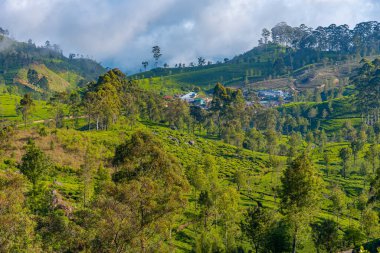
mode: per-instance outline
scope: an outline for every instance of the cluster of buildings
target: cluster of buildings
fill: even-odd
[[[180,100],[181,99],[195,106],[204,107],[202,108],[207,108],[211,101],[211,99],[207,98],[202,98],[197,96],[199,95],[195,92],[190,92],[182,96],[180,96]]]
[[[279,90],[275,90],[270,89],[266,90],[261,90],[257,92],[257,97],[259,98],[259,102],[262,106],[267,107],[274,107],[279,106],[290,101],[292,97],[291,93],[287,91]],[[190,92],[183,95],[175,95],[174,97],[185,101],[191,105],[198,106],[206,109],[209,108],[212,99],[208,98],[203,98],[198,96],[198,93],[194,92]],[[174,98],[171,96],[164,96],[164,99],[170,100]],[[248,101],[245,103],[249,106],[254,103]]]
[[[260,90],[257,95],[259,99],[259,103],[264,106],[267,107],[272,107],[279,106],[290,101],[292,97],[291,93],[287,91],[270,89],[268,90]]]
[[[176,95],[173,97],[179,98],[184,101],[192,105],[197,106],[204,108],[208,108],[210,104],[211,100],[210,98],[200,98],[196,92],[190,92],[184,95]],[[172,96],[164,96],[164,99],[169,100],[173,98]]]

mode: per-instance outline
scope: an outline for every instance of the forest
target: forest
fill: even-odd
[[[296,76],[303,67],[306,75],[329,68],[338,72],[338,65],[349,62],[351,70],[334,77],[323,77],[323,85],[291,89],[292,100],[275,107],[264,107],[258,101],[256,92],[242,78],[239,88],[217,81],[211,87],[181,84],[176,92],[193,91],[211,99],[206,107],[191,104],[177,96],[168,96],[163,89],[154,88],[154,77],[173,82],[178,68],[155,68],[151,71],[129,76],[116,68],[105,71],[94,62],[81,66],[86,59],[63,56],[57,46],[36,46],[31,42],[13,44],[11,51],[0,52],[0,75],[22,70],[27,84],[23,89],[10,88],[21,84],[0,80],[0,252],[247,252],[378,252],[380,245],[379,203],[380,187],[380,26],[378,22],[364,22],[350,30],[347,25],[310,28],[305,26],[293,27],[281,22],[270,30],[264,28],[260,45],[248,53],[215,65],[230,68],[232,64],[256,63],[265,58],[266,69],[260,78],[275,77],[289,78]],[[81,77],[63,89],[50,89],[65,68]],[[187,74],[196,76],[197,71],[207,71],[212,67],[203,65],[184,69]],[[9,40],[7,30],[0,29],[0,39]],[[50,74],[44,77],[38,64],[44,64]],[[151,50],[158,55],[157,47]]]

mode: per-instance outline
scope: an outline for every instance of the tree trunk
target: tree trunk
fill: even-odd
[[[296,248],[297,234],[295,233],[293,237],[292,246],[292,253],[296,253]]]

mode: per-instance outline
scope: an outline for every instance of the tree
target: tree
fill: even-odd
[[[237,190],[239,191],[243,188],[246,187],[247,183],[246,180],[246,176],[244,172],[241,170],[239,169],[235,171],[234,176],[234,182],[235,182],[237,186]]]
[[[357,228],[351,225],[346,229],[344,230],[344,234],[343,241],[347,244],[345,245],[349,247],[353,246],[355,247],[360,246],[364,239],[365,239],[363,234],[362,233],[359,228]]]
[[[144,68],[145,72],[148,65],[149,65],[148,61],[143,61],[142,64]]]
[[[45,174],[49,168],[50,164],[48,159],[44,153],[35,145],[34,141],[29,141],[26,147],[26,152],[23,156],[21,160],[21,164],[19,166],[20,171],[26,176],[33,186],[33,191],[35,191],[37,184],[40,180]]]
[[[23,118],[25,128],[26,128],[27,122],[31,113],[32,113],[35,105],[34,102],[29,93],[28,93],[24,95],[24,96],[20,101],[20,102],[16,109],[17,112],[22,114],[22,118]]]
[[[206,60],[202,57],[198,57],[198,66],[202,66],[205,65]]]
[[[269,30],[265,28],[262,29],[262,34],[261,34],[264,39],[264,44],[268,44],[268,40],[270,36],[270,34],[271,34]]]
[[[339,248],[340,240],[338,223],[328,219],[324,219],[320,222],[312,224],[313,240],[318,252],[321,250],[324,250],[330,253],[336,253]]]
[[[380,68],[380,64],[378,64],[378,60],[375,60],[371,62],[367,60],[364,60],[360,63],[363,63],[362,67],[358,69],[357,73],[358,74],[351,78],[352,83],[356,84],[356,89],[358,90],[355,101],[358,109],[359,107],[363,118],[367,123],[372,125],[379,120],[380,100],[380,84],[379,80],[380,76],[380,71],[378,71]]]
[[[247,237],[254,247],[256,253],[260,252],[265,246],[266,240],[269,232],[272,228],[273,220],[273,214],[274,213],[260,206],[248,209],[244,217],[245,218],[241,226],[244,233]]]
[[[375,144],[371,144],[368,150],[365,155],[365,158],[368,159],[372,167],[372,172],[375,173],[375,171],[379,155],[379,153],[378,144],[374,143]]]
[[[223,252],[226,250],[223,244],[223,241],[217,229],[213,228],[209,229],[211,230],[202,230],[200,234],[197,237],[195,243],[194,251],[195,253],[214,252]]]
[[[39,79],[37,71],[33,69],[28,69],[27,75],[28,81],[29,83],[34,85],[38,83]]]
[[[39,87],[43,89],[48,90],[49,86],[49,82],[47,78],[44,76],[42,76],[41,79],[38,80],[37,85]]]
[[[8,171],[6,172],[0,171],[0,225],[0,252],[40,252],[35,239],[34,226],[36,225],[33,221],[25,205],[26,200],[23,192],[26,186],[23,178],[21,175]]]
[[[361,220],[362,229],[367,238],[367,242],[371,239],[377,238],[379,234],[379,218],[378,213],[368,206],[363,212]]]
[[[305,151],[295,159],[291,163],[286,169],[282,178],[281,177],[282,186],[280,187],[279,194],[281,199],[280,208],[281,206],[281,211],[287,218],[292,228],[292,252],[295,253],[299,239],[299,235],[309,226],[310,222],[318,209],[320,196],[321,192],[320,191],[322,184],[322,180],[317,173],[308,155],[307,151]]]
[[[365,140],[361,140],[360,138],[355,138],[355,139],[351,141],[350,146],[351,144],[351,148],[354,158],[354,164],[356,164],[358,153],[364,148]]]
[[[323,159],[326,170],[326,173],[328,177],[330,174],[330,168],[329,163],[330,165],[330,160],[331,154],[330,154],[325,150],[323,154]]]
[[[161,56],[162,56],[160,47],[157,45],[155,46],[153,46],[152,49],[153,57],[155,60],[155,65],[157,68],[158,61]]]
[[[338,186],[334,186],[331,191],[331,194],[330,199],[332,202],[332,203],[331,207],[337,218],[337,223],[339,220],[339,218],[343,213],[346,208],[347,205],[346,200],[346,195]]]
[[[68,108],[70,117],[74,122],[74,126],[77,127],[78,127],[79,123],[79,116],[81,111],[82,105],[82,101],[80,96],[78,92],[74,91],[72,91],[68,96],[67,102],[68,104]]]
[[[288,152],[288,156],[291,157],[295,157],[300,149],[303,145],[302,141],[302,137],[300,134],[300,133],[293,132],[290,136],[288,140],[289,149]]]
[[[273,64],[273,69],[276,75],[283,75],[285,73],[286,69],[286,68],[283,58],[277,58]]]
[[[240,213],[239,204],[240,196],[236,189],[231,187],[227,187],[221,191],[216,199],[216,207],[219,219],[214,221],[215,222],[220,223],[223,235],[223,240],[225,247],[228,252],[235,252],[237,247],[236,240],[239,236],[240,229],[238,225],[240,221]]]
[[[127,141],[116,148],[112,164],[117,168],[112,178],[115,183],[108,186],[104,193],[94,204],[100,215],[98,222],[98,240],[100,244],[98,249],[92,249],[96,251],[124,252],[127,247],[132,251],[149,252],[153,249],[160,251],[158,247],[164,239],[170,240],[173,221],[175,214],[185,206],[186,202],[184,195],[188,189],[188,183],[179,164],[174,157],[165,152],[163,145],[152,133],[138,131]]]
[[[189,126],[190,120],[190,109],[187,102],[184,101],[179,99],[175,99],[169,103],[165,109],[165,118],[169,125],[174,126],[178,129],[183,129],[186,123]]]
[[[287,220],[281,220],[277,222],[276,222],[268,232],[267,237],[265,241],[265,252],[290,252],[291,250],[291,237],[292,239],[291,229],[288,222],[285,221]]]
[[[352,152],[350,148],[348,147],[344,148],[342,148],[339,153],[339,157],[341,158],[342,162],[342,171],[341,169],[342,175],[345,179],[347,175],[347,172],[349,165],[352,154]]]
[[[313,108],[310,109],[308,113],[308,117],[310,121],[310,126],[312,126],[312,120],[316,117],[318,113],[317,109],[313,107]]]
[[[121,100],[122,94],[127,83],[125,74],[118,69],[114,69],[99,77],[97,83],[90,83],[85,94],[84,99],[84,103],[89,119],[89,129],[92,118],[96,121],[96,129],[107,129],[111,125],[116,122],[121,112]]]
[[[53,111],[56,128],[62,128],[64,124],[64,119],[65,115],[64,110],[64,103],[66,103],[68,94],[65,92],[55,92],[52,97],[51,96],[48,103],[51,107],[51,111]]]

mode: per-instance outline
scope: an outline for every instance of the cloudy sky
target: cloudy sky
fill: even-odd
[[[91,56],[106,66],[119,67],[130,72],[138,71],[144,59],[152,63],[151,47],[156,44],[160,46],[163,54],[162,61],[173,65],[179,62],[190,63],[200,56],[214,61],[239,54],[250,49],[256,45],[263,27],[271,27],[279,22],[284,21],[293,26],[304,24],[314,27],[333,23],[354,25],[359,22],[373,20],[380,21],[380,0],[144,0],[0,0],[0,26],[8,29],[13,37],[24,42],[31,38],[39,45],[48,40],[61,46],[65,54],[73,52]]]

